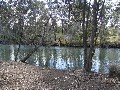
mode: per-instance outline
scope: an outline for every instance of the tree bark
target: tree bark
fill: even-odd
[[[94,50],[95,44],[95,39],[97,31],[97,21],[98,23],[97,18],[97,10],[98,12],[97,7],[97,3],[98,5],[97,0],[94,0],[93,11],[93,19],[92,23],[93,23],[91,35],[90,41],[90,45],[89,54],[87,58],[88,61],[87,64],[88,62],[87,66],[86,71],[90,72],[92,68],[92,58],[95,52],[95,48]]]
[[[83,14],[83,20],[82,24],[83,34],[83,40],[84,54],[84,68],[86,71],[87,67],[87,29],[85,27],[85,20],[86,16],[85,18],[86,5],[86,0],[84,0]]]
[[[25,57],[21,60],[20,61],[24,63],[26,63],[26,60],[30,58],[30,57],[34,52],[38,50],[39,46],[35,46],[35,48],[28,53],[26,57]]]

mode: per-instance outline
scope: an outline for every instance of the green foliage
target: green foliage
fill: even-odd
[[[41,2],[36,0],[30,2],[29,0],[27,1],[12,1],[3,3],[2,1],[0,2],[1,8],[2,9],[0,9],[2,13],[0,13],[1,22],[0,22],[2,29],[1,28],[2,35],[8,38],[9,42],[20,43],[28,43],[34,39],[40,39],[39,37],[41,36],[42,38],[44,27],[48,26],[45,24],[48,22],[49,18],[47,9],[44,7],[44,3]]]
[[[1,1],[0,2],[0,8],[1,6],[0,13],[0,40],[5,40],[9,41],[13,43],[25,43],[30,44],[35,38],[34,42],[39,43],[43,37],[46,42],[53,40],[54,40],[56,34],[56,37],[57,41],[60,37],[62,41],[62,42],[77,43],[82,43],[83,35],[83,27],[82,29],[83,17],[84,5],[82,1],[81,0],[69,1],[68,3],[60,4],[60,1],[48,3],[48,8],[44,7],[47,6],[44,2],[42,2],[35,0],[34,1],[28,0],[19,0],[21,1],[10,0],[8,3],[3,0]],[[109,3],[105,4],[103,8],[102,7],[103,0],[101,0],[98,12],[98,31],[98,35],[96,35],[97,39],[97,44],[104,43],[120,43],[119,26],[119,20],[120,22],[119,16],[120,12],[119,7],[114,8],[114,9],[111,13],[111,11],[114,6]],[[87,29],[87,33],[88,39],[87,38],[88,44],[90,41],[89,37],[90,37],[93,26],[92,22],[93,18],[93,10],[92,6],[93,5],[88,2],[86,2],[85,18],[86,18],[85,26],[89,26],[85,29]],[[57,24],[58,19],[59,20],[63,21],[62,25],[57,25]],[[67,35],[72,39],[67,40],[67,38],[66,40]],[[108,22],[113,26],[107,26]],[[49,21],[48,25],[46,23]],[[88,16],[88,21],[87,18],[87,14]],[[68,17],[70,14],[70,18]]]

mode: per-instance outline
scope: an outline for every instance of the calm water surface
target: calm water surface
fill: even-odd
[[[37,52],[34,53],[27,61],[28,63],[33,65],[40,66],[49,67],[59,69],[79,69],[83,67],[83,48],[67,47],[40,47]],[[104,48],[100,49],[101,48],[97,48],[95,51],[95,54],[93,58],[93,65],[92,70],[98,72],[106,73],[110,70],[108,70],[108,66],[109,64],[117,61],[119,62],[120,60],[120,49],[116,48],[117,49],[112,48],[108,49]],[[18,49],[18,45],[0,45],[0,60],[8,61],[9,60],[14,60],[16,53]],[[20,48],[20,52],[18,54],[18,60],[22,59],[23,57],[27,55],[27,53],[33,48],[29,46],[21,46]]]

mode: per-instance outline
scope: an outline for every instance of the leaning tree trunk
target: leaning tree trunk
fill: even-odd
[[[40,46],[40,44],[38,45],[35,44],[34,46],[35,46],[32,50],[28,52],[28,53],[24,58],[20,60],[21,62],[26,63],[27,59],[29,59],[33,54],[33,53],[37,51]],[[44,28],[43,33],[44,34],[40,35],[39,34],[34,37],[31,41],[32,44],[38,37],[41,37],[42,42],[41,40],[41,43],[43,47],[45,45],[45,41],[44,41],[46,33],[46,30],[45,29],[47,28]],[[49,22],[49,18],[48,20],[45,24],[45,27],[47,27],[47,26]]]
[[[20,61],[24,63],[26,63],[26,60],[30,58],[30,55],[31,57],[33,53],[38,50],[39,46],[35,46],[35,48],[28,53],[27,56],[26,56],[21,60]]]

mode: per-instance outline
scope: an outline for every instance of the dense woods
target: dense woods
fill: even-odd
[[[82,46],[83,44],[84,39],[86,38],[87,44],[90,45],[90,43],[91,35],[94,27],[94,30],[96,26],[95,39],[96,45],[100,45],[107,44],[107,45],[112,44],[118,44],[120,43],[119,36],[120,32],[119,31],[119,9],[120,9],[119,5],[120,1],[114,4],[109,1],[111,0],[96,0],[92,1],[82,0],[47,0],[46,2],[42,2],[35,0],[19,0],[17,1],[13,0],[9,0],[7,1],[3,0],[1,1],[0,2],[0,33],[0,42],[3,43],[7,43],[20,44],[18,43],[25,44],[42,44],[40,43],[48,44],[53,45],[51,44],[56,44],[78,46]]]

